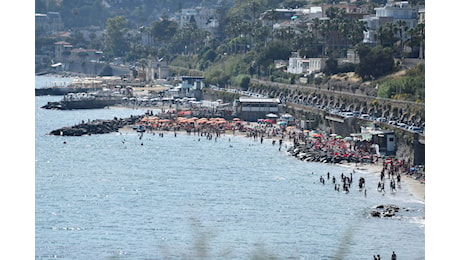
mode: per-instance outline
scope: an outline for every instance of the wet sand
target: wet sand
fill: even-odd
[[[410,176],[405,174],[401,174],[401,181],[404,186],[405,183],[407,187],[411,194],[418,199],[422,201],[425,201],[425,184],[420,183],[420,181],[416,180],[415,180]],[[375,173],[378,177],[379,176],[382,169],[382,165],[380,164],[360,164],[356,167],[355,168],[355,164],[349,164],[349,166],[362,171],[367,171],[371,173]]]

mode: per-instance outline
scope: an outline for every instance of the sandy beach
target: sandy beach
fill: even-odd
[[[411,194],[417,199],[421,201],[425,201],[425,185],[418,180],[413,179],[412,176],[402,173],[401,176],[401,181],[402,185],[406,186]],[[353,169],[370,172],[375,174],[379,177],[382,169],[382,164],[380,163],[373,164],[369,163],[360,163],[357,165],[354,163],[346,163],[344,165]],[[267,136],[263,139],[267,142],[278,141],[283,139],[283,148],[287,149],[294,145],[293,140],[292,140],[286,136],[283,138],[280,135],[271,136],[269,137]],[[221,134],[221,137],[230,136],[239,136],[248,137],[248,133],[246,132],[227,130]],[[258,129],[261,127],[258,123],[252,122],[242,122],[243,126],[249,129]],[[119,130],[120,132],[131,131],[136,131],[130,126],[126,126]],[[154,132],[165,132],[165,131],[157,129],[153,129]],[[184,129],[179,131],[185,133]]]
[[[418,199],[418,200],[425,201],[425,184],[420,183],[420,182],[421,181],[415,180],[410,176],[405,174],[401,174],[401,179],[402,185],[404,185],[408,187],[408,189],[412,195]],[[375,173],[378,177],[379,176],[382,169],[382,168],[381,164],[361,164],[357,166],[356,168],[354,164],[348,164],[358,170],[367,171],[371,173]]]

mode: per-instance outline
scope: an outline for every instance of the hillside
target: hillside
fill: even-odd
[[[60,12],[65,28],[69,29],[81,27],[94,26],[104,27],[106,22],[107,18],[123,15],[129,20],[133,27],[141,25],[149,25],[160,18],[164,14],[171,16],[176,12],[184,8],[189,8],[199,6],[203,6],[210,7],[215,6],[220,2],[225,2],[227,6],[233,1],[207,0],[150,0],[146,1],[140,0],[129,0],[125,1],[109,0],[84,1],[66,0],[35,0],[35,13]]]

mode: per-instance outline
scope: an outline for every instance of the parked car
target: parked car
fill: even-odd
[[[344,112],[340,114],[343,116],[346,117],[353,117],[353,113],[351,112]]]
[[[366,119],[369,120],[370,118],[371,117],[367,114],[363,114],[360,116],[362,119]]]
[[[408,125],[404,123],[397,123],[396,125],[401,128],[407,129],[408,127]]]
[[[420,127],[415,126],[411,126],[407,129],[413,132],[419,133],[423,133],[424,132],[422,128]]]
[[[380,117],[376,119],[376,121],[385,123],[386,121],[387,123],[387,119],[384,117]]]

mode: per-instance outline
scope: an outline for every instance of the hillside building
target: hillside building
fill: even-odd
[[[405,22],[408,30],[415,27],[418,22],[418,9],[410,6],[407,2],[394,2],[390,1],[385,6],[374,8],[377,13],[370,15],[366,15],[360,20],[366,23],[368,30],[364,32],[364,36],[363,43],[374,45],[378,44],[378,40],[377,37],[379,28],[383,26],[387,23],[395,23],[400,20]]]

